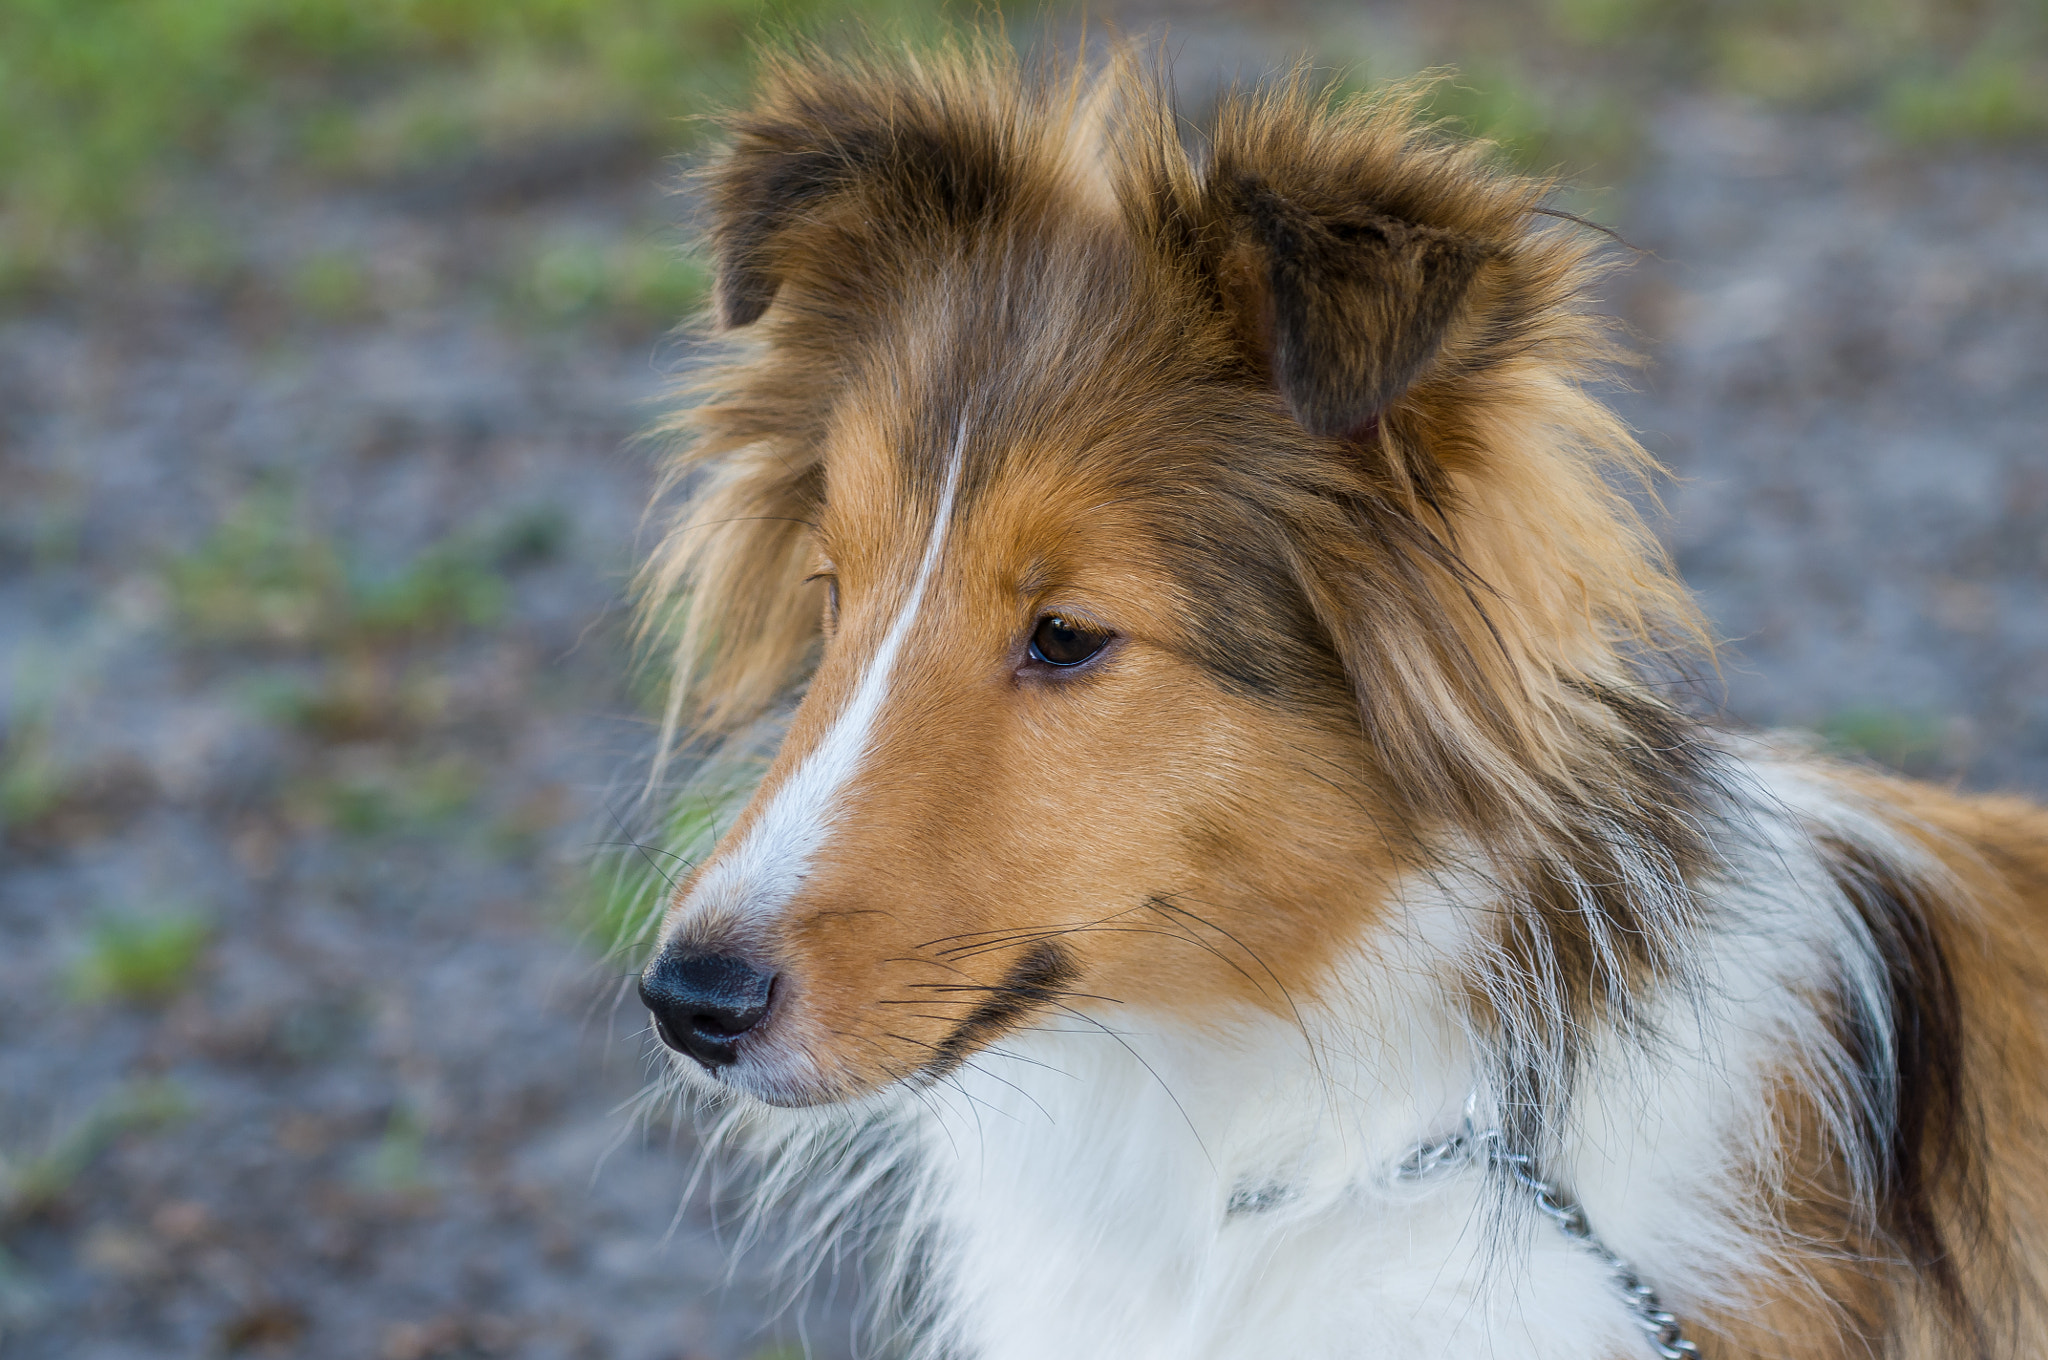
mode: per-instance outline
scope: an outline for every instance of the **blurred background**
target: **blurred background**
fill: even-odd
[[[624,1111],[648,1072],[642,1019],[601,947],[624,904],[601,867],[652,729],[622,613],[652,468],[643,430],[692,347],[669,333],[706,286],[677,179],[707,135],[691,116],[743,96],[760,9],[732,0],[0,0],[0,1354],[11,1360],[245,1355],[733,1360],[850,1350],[836,1303],[779,1327],[756,1267],[728,1262],[713,1206],[687,1189],[689,1134]],[[1453,64],[1436,106],[1521,165],[1564,172],[1556,204],[1613,227],[1643,252],[1605,301],[1635,328],[1648,363],[1615,398],[1674,473],[1663,532],[1728,642],[1718,703],[1747,723],[1803,725],[1840,750],[1965,787],[2048,792],[2048,11],[2043,0],[1489,0],[1335,4],[1268,2],[1098,7],[1126,31],[1167,36],[1187,100],[1305,53],[1359,84]],[[777,10],[829,33],[857,13],[920,26],[941,13],[915,0]],[[1010,11],[1019,41],[1078,33],[1077,9]]]

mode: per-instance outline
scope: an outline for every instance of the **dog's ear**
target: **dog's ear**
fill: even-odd
[[[1369,202],[1315,209],[1248,172],[1210,187],[1212,220],[1227,233],[1226,295],[1285,402],[1301,425],[1318,436],[1347,437],[1365,432],[1387,407],[1429,373],[1471,307],[1477,278],[1495,250],[1483,240],[1380,210]]]
[[[842,153],[822,147],[799,126],[757,120],[736,130],[733,148],[709,173],[713,247],[717,261],[715,300],[718,322],[723,327],[743,327],[758,319],[771,303],[781,284],[781,251],[776,249],[777,233],[811,207],[844,187],[854,170]]]
[[[1489,250],[1481,243],[1436,227],[1410,222],[1363,206],[1334,216],[1317,214],[1248,176],[1232,187],[1236,219],[1257,274],[1268,361],[1273,379],[1298,421],[1314,434],[1339,437],[1359,432],[1430,369],[1461,312]]]
[[[818,59],[785,59],[770,68],[754,108],[727,121],[728,148],[704,173],[717,272],[715,303],[720,325],[738,328],[760,318],[786,283],[806,279],[832,291],[863,280],[878,281],[907,251],[938,249],[953,231],[987,221],[1018,202],[1027,173],[1018,126],[998,97],[1002,88],[989,53],[980,53],[957,68],[865,68]]]

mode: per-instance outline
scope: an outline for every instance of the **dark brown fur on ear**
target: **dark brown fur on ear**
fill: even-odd
[[[885,186],[893,217],[923,216],[938,220],[915,223],[924,227],[968,222],[999,212],[1010,188],[1007,159],[993,131],[969,117],[950,122],[917,116],[938,111],[910,108],[899,90],[817,77],[734,123],[732,151],[712,173],[713,237],[720,265],[716,299],[722,325],[743,326],[757,320],[775,298],[789,264],[786,232],[818,224],[819,207],[836,195],[875,185]]]
[[[730,148],[705,171],[712,244],[719,265],[715,299],[720,325],[739,328],[759,320],[787,283],[805,286],[835,315],[851,315],[889,292],[892,273],[907,257],[932,256],[964,232],[1029,222],[1058,195],[1059,151],[1049,148],[1066,126],[1052,107],[1080,90],[1079,84],[1038,90],[1042,102],[1019,104],[1013,58],[1004,50],[985,42],[969,45],[935,66],[932,80],[908,80],[886,67],[801,53],[768,57],[761,96],[752,108],[727,120]]]
[[[778,231],[813,204],[842,187],[851,168],[843,156],[804,142],[800,128],[767,124],[737,130],[735,151],[710,177],[714,212],[713,244],[719,262],[715,299],[719,324],[726,328],[745,326],[757,320],[773,300],[782,280],[772,244]]]
[[[1364,203],[1337,215],[1317,215],[1248,174],[1219,188],[1263,275],[1263,316],[1271,375],[1298,422],[1315,435],[1354,437],[1422,376],[1436,357],[1481,265],[1494,253],[1485,243],[1383,213]]]
[[[1598,323],[1587,324],[1585,289],[1596,272],[1587,245],[1534,229],[1549,183],[1506,172],[1486,146],[1447,135],[1423,117],[1428,82],[1392,86],[1361,99],[1318,86],[1305,68],[1280,85],[1226,95],[1216,113],[1205,164],[1183,167],[1158,132],[1121,140],[1122,170],[1133,183],[1128,203],[1133,231],[1207,278],[1253,374],[1275,390],[1297,422],[1313,435],[1371,444],[1399,502],[1426,507],[1446,488],[1445,473],[1467,466],[1488,440],[1470,422],[1487,408],[1475,389],[1534,353],[1564,365],[1596,368],[1617,358]]]

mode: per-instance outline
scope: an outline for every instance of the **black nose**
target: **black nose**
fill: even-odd
[[[639,995],[654,1017],[659,1036],[668,1047],[688,1055],[710,1068],[735,1061],[738,1037],[755,1026],[768,1013],[773,975],[759,970],[741,958],[729,955],[692,953],[665,950],[640,976]]]

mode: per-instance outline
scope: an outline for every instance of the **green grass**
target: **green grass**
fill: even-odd
[[[831,43],[853,21],[913,32],[1001,11],[994,0],[309,0],[8,0],[0,6],[0,295],[132,268],[171,281],[219,282],[237,274],[239,225],[221,218],[222,181],[427,183],[467,162],[516,159],[548,147],[620,147],[652,166],[702,135],[691,115],[728,102],[746,87],[751,56],[763,31],[818,31]],[[1534,164],[1609,165],[1630,121],[1620,111],[1661,90],[1706,84],[1774,101],[1850,103],[1908,142],[2036,137],[2048,128],[2048,6],[2041,0],[1501,0],[1461,7],[1444,50],[1430,54],[1471,72],[1461,114]],[[505,282],[518,303],[542,321],[585,318],[608,307],[672,321],[701,288],[701,268],[650,246],[545,242]],[[308,317],[344,320],[364,315],[375,291],[363,260],[323,253],[288,270],[281,293]],[[1543,82],[1528,78],[1535,49],[1566,53]]]
[[[668,325],[696,309],[708,290],[710,274],[708,262],[654,241],[616,241],[569,237],[541,243],[515,273],[512,302],[519,314],[548,325],[603,316],[638,325]]]
[[[345,321],[365,316],[370,312],[372,297],[371,283],[365,260],[353,253],[333,251],[317,253],[299,262],[289,278],[287,291],[293,304],[309,315],[328,321]]]
[[[1494,142],[1509,162],[1536,173],[1560,169],[1567,174],[1594,172],[1608,181],[1624,175],[1639,150],[1640,124],[1612,92],[1597,88],[1554,89],[1537,85],[1504,61],[1474,65],[1442,80],[1432,90],[1425,112],[1462,133]]]
[[[417,1112],[410,1105],[400,1104],[390,1112],[383,1135],[355,1162],[354,1177],[357,1186],[370,1193],[384,1196],[413,1197],[429,1192],[431,1186],[426,1151],[425,1127]]]
[[[574,525],[559,506],[540,506],[473,524],[397,561],[381,561],[369,550],[321,530],[298,494],[272,485],[243,496],[199,543],[160,565],[179,640],[196,653],[233,658],[242,671],[234,687],[242,702],[264,719],[329,743],[403,736],[439,722],[449,706],[447,682],[434,663],[431,645],[487,630],[504,620],[516,575],[555,560],[566,550]],[[417,798],[394,798],[380,789],[342,781],[297,804],[304,821],[346,829],[444,819]],[[25,729],[18,759],[0,749],[0,816],[12,786],[19,802],[33,802],[45,788],[31,733]]]
[[[2048,135],[2048,0],[1960,4],[1943,0],[1484,0],[1457,8],[1421,48],[1381,47],[1456,73],[1434,86],[1425,111],[1466,133],[1489,139],[1518,168],[1605,183],[1625,182],[1638,159],[1647,108],[1674,90],[1722,92],[1765,104],[1858,113],[1903,144],[2020,140]],[[1413,69],[1367,61],[1361,72],[1371,84]],[[1599,205],[1571,201],[1570,208],[1599,216]]]
[[[1942,722],[1929,715],[1871,706],[1856,706],[1839,711],[1818,724],[1819,733],[1833,749],[1844,754],[1866,758],[1910,774],[1928,774],[1942,766],[1946,745]]]
[[[1450,64],[1462,74],[1437,89],[1431,111],[1499,144],[1507,158],[1523,167],[1620,180],[1630,171],[1643,109],[1675,90],[1717,91],[1776,106],[1844,111],[1863,116],[1903,144],[2020,140],[2048,135],[2048,0],[1513,0],[1459,5],[1417,57]]]
[[[38,714],[19,715],[0,739],[0,830],[34,824],[62,803],[66,790],[65,772],[52,754],[47,720]]]
[[[381,774],[340,778],[315,785],[316,819],[350,837],[367,838],[392,833],[437,834],[473,804],[480,788],[476,769],[460,759],[444,758]]]
[[[707,96],[743,87],[752,37],[765,25],[817,30],[853,18],[912,23],[938,12],[932,0],[551,0],[9,0],[0,7],[0,284],[22,285],[81,260],[81,246],[174,234],[176,222],[204,221],[217,176],[374,177],[427,174],[467,158],[516,155],[538,144],[605,138],[644,145],[650,158],[688,145]],[[343,279],[312,280],[314,294],[346,293]]]
[[[1668,0],[1549,0],[1548,8],[1559,29],[1584,47],[1621,51],[1664,82],[1681,80],[1740,92],[1769,102],[1838,105],[1870,112],[1897,129],[1897,91],[1976,84],[1982,77],[1971,69],[1987,54],[1995,52],[2016,85],[2038,89],[2048,77],[2048,7],[2039,0]],[[1983,119],[1931,119],[1911,130],[1915,138],[1975,137],[1987,130]]]
[[[194,642],[317,646],[327,648],[387,646],[491,624],[504,613],[507,591],[504,571],[513,558],[531,554],[536,530],[531,523],[515,524],[501,534],[460,534],[441,540],[398,567],[376,565],[366,554],[353,553],[314,528],[297,497],[273,489],[254,493],[237,504],[198,547],[165,563],[164,574],[180,630]]]
[[[74,1001],[90,1004],[112,1001],[133,1004],[162,1004],[186,990],[212,937],[212,926],[202,918],[185,912],[161,915],[112,917],[97,924],[90,934],[86,952],[73,964],[67,979],[69,993]]]
[[[342,632],[376,639],[448,634],[462,627],[485,627],[500,618],[506,605],[506,584],[484,545],[461,539],[450,539],[431,548],[397,571],[379,574],[363,568],[350,572],[337,628]]]
[[[2022,54],[1985,48],[1957,66],[1945,70],[1908,72],[1893,80],[1886,93],[1884,112],[1888,127],[1900,138],[1913,144],[1963,139],[1994,142],[2036,139],[2048,134],[2048,78],[2038,63],[2030,64]]]
[[[345,597],[346,578],[338,550],[325,537],[309,532],[296,500],[280,491],[264,489],[240,501],[198,548],[165,564],[165,577],[179,624],[188,635],[202,641],[263,641],[287,643],[312,641],[326,629]]]
[[[189,1106],[177,1088],[164,1080],[136,1082],[109,1096],[40,1152],[16,1158],[0,1156],[0,1224],[32,1215],[51,1208],[113,1143],[126,1134],[150,1130],[178,1120],[186,1114]]]
[[[510,518],[490,537],[490,551],[500,568],[511,570],[542,565],[559,559],[568,545],[573,526],[567,513],[557,506],[545,505],[530,508]]]
[[[572,903],[571,927],[591,946],[637,970],[658,927],[673,884],[707,854],[744,805],[761,773],[758,767],[733,768],[716,775],[699,775],[657,832],[629,837],[618,827],[590,867],[581,896]]]

